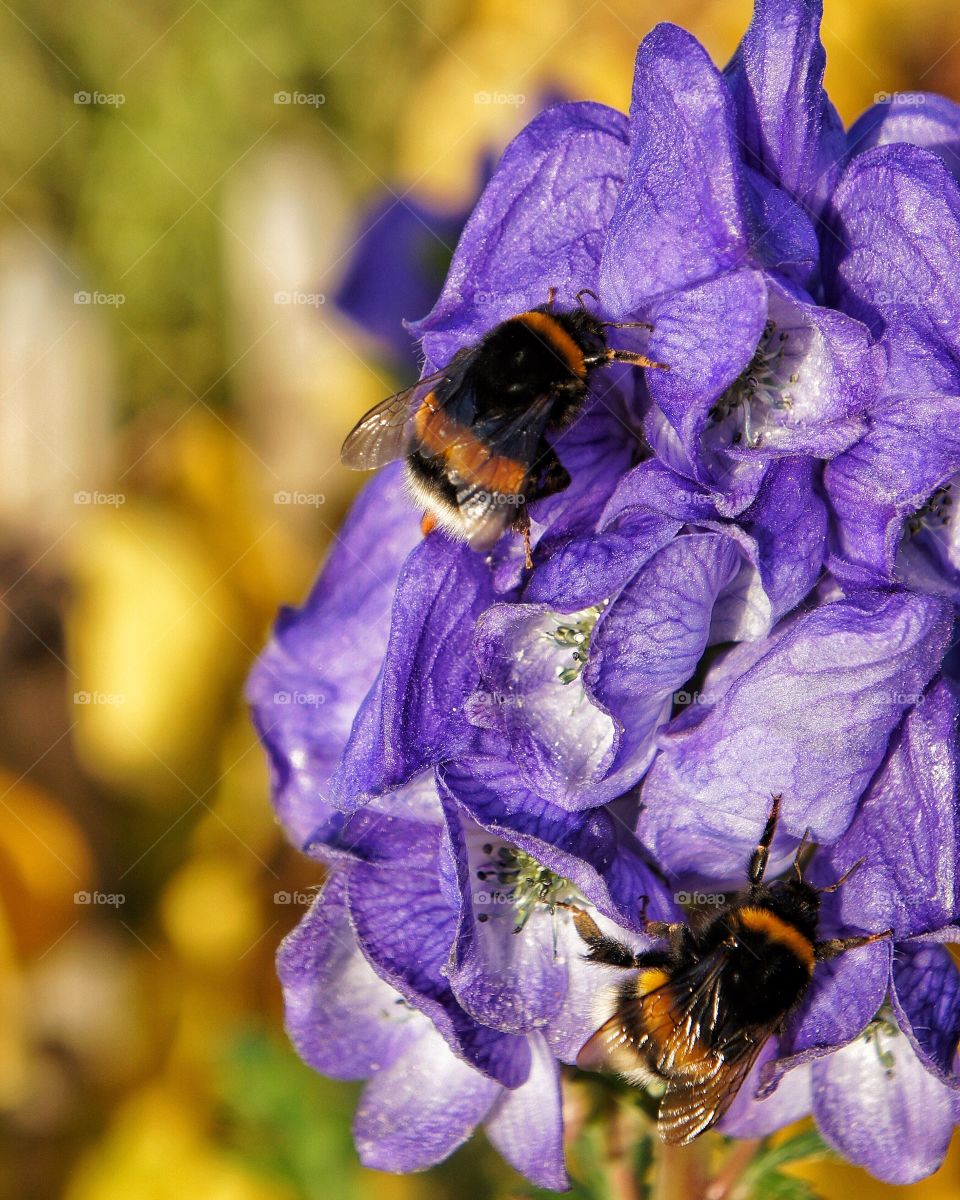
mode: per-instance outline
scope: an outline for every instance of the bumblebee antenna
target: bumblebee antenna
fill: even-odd
[[[595,292],[589,288],[584,288],[579,290],[574,298],[581,309],[585,310],[586,306],[582,298],[583,296],[588,295],[592,297],[598,304],[600,303],[599,298]]]

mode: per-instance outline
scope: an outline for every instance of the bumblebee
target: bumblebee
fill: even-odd
[[[889,936],[892,931],[818,941],[818,920],[821,894],[836,891],[862,862],[857,863],[830,887],[816,888],[804,880],[800,868],[801,843],[790,878],[765,885],[764,876],[782,802],[778,795],[748,868],[748,886],[697,930],[686,924],[644,920],[647,936],[666,943],[665,947],[638,954],[603,934],[586,911],[574,909],[575,927],[589,948],[586,957],[594,962],[638,971],[617,993],[614,1013],[582,1047],[576,1063],[586,1069],[612,1068],[633,1083],[662,1085],[657,1126],[662,1140],[685,1145],[713,1126],[729,1107],[767,1039],[778,1032],[804,999],[818,963]]]
[[[547,303],[498,323],[477,344],[459,350],[443,369],[381,402],[360,419],[345,441],[340,455],[345,466],[366,471],[405,457],[408,485],[415,500],[424,508],[423,533],[438,525],[479,551],[489,550],[509,526],[523,535],[527,565],[531,566],[528,504],[566,489],[571,479],[558,457],[552,440],[572,423],[586,402],[594,372],[614,362],[665,370],[666,366],[633,351],[609,348],[605,331],[612,327],[652,327],[642,322],[603,322],[588,311],[582,297],[595,294],[583,288],[573,309],[560,309],[555,306],[555,289],[550,289]]]

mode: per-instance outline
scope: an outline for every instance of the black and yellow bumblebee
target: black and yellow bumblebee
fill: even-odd
[[[638,971],[617,992],[613,1013],[582,1048],[576,1062],[585,1069],[611,1069],[635,1084],[663,1086],[656,1126],[663,1141],[685,1145],[714,1125],[728,1108],[769,1037],[779,1032],[806,995],[818,963],[892,935],[890,931],[820,941],[817,936],[821,894],[835,891],[863,861],[856,863],[837,883],[818,889],[804,880],[800,869],[801,843],[790,878],[765,885],[764,876],[780,810],[781,796],[774,796],[772,810],[748,868],[749,885],[696,930],[686,924],[645,921],[645,933],[667,946],[638,954],[603,933],[585,910],[573,908],[577,930],[589,948],[586,957],[594,962]]]
[[[666,366],[636,352],[608,347],[606,328],[651,327],[645,322],[603,322],[587,310],[582,297],[595,294],[584,288],[576,295],[577,306],[566,310],[555,306],[555,289],[551,289],[545,304],[499,322],[474,345],[460,349],[443,369],[381,402],[361,418],[344,442],[340,458],[346,466],[360,470],[372,469],[405,457],[409,490],[424,509],[423,533],[438,525],[479,551],[489,550],[509,526],[523,535],[528,567],[530,563],[528,504],[565,489],[571,481],[550,440],[569,426],[585,404],[594,372],[614,362],[666,370]]]

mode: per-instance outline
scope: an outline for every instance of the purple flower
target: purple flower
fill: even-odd
[[[565,1187],[559,1093],[564,1072],[597,1025],[611,976],[584,959],[570,907],[586,908],[607,933],[646,949],[644,918],[679,921],[678,890],[738,888],[775,793],[784,798],[769,874],[787,868],[803,837],[817,844],[807,875],[827,888],[864,859],[839,890],[823,894],[821,937],[892,930],[892,936],[818,965],[801,1007],[768,1043],[724,1119],[729,1134],[754,1138],[812,1111],[827,1142],[883,1179],[905,1183],[937,1168],[957,1117],[960,980],[943,944],[959,932],[956,654],[960,553],[950,518],[953,480],[960,480],[960,358],[951,278],[960,255],[960,194],[950,173],[960,122],[946,101],[925,105],[923,117],[875,108],[846,136],[824,91],[819,4],[812,0],[759,0],[750,30],[724,73],[686,32],[662,24],[640,45],[630,118],[594,103],[560,104],[542,113],[509,145],[468,221],[434,309],[414,326],[430,373],[503,321],[556,295],[564,308],[592,288],[601,317],[654,323],[652,334],[618,328],[617,340],[671,365],[667,373],[610,367],[577,419],[553,441],[570,486],[531,505],[532,569],[512,534],[482,555],[436,531],[423,539],[394,467],[364,490],[304,608],[284,613],[247,689],[271,768],[274,802],[289,837],[330,872],[323,894],[280,953],[288,1026],[300,1054],[321,1072],[366,1080],[355,1135],[364,1162],[389,1170],[420,1170],[447,1155],[481,1122],[500,1153],[538,1185]]]

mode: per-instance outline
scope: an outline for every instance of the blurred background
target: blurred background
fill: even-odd
[[[424,1177],[394,1178],[358,1168],[348,1132],[356,1090],[315,1077],[286,1045],[273,963],[276,946],[301,915],[318,870],[286,847],[269,807],[264,763],[248,722],[240,688],[278,604],[301,599],[360,480],[336,465],[341,437],[365,408],[413,377],[417,360],[399,323],[429,309],[465,216],[501,148],[542,106],[558,98],[592,98],[626,108],[636,42],[662,18],[688,26],[723,63],[749,20],[749,0],[351,0],[87,0],[0,0],[3,118],[0,124],[0,1125],[0,1196],[24,1200],[274,1200],[529,1195],[521,1181],[476,1143]],[[848,123],[881,92],[930,88],[960,97],[960,11],[953,0],[827,0],[828,87]],[[825,1195],[906,1195],[830,1164],[802,1168]],[[956,1196],[960,1158],[955,1152],[936,1178],[909,1191],[917,1197]]]

